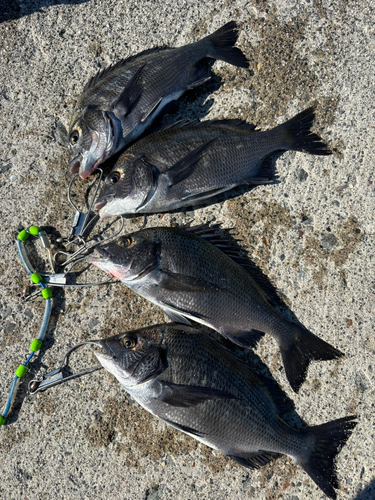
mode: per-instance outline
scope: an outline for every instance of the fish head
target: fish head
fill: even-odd
[[[71,153],[71,159],[69,165],[69,173],[74,174],[79,172],[80,177],[83,179],[87,178],[100,164],[113,154],[115,146],[115,135],[114,128],[110,114],[98,109],[93,106],[88,106],[82,111],[76,114],[73,119],[69,132],[69,146]]]
[[[159,265],[160,257],[160,243],[154,231],[149,229],[145,229],[129,235],[124,235],[109,243],[94,248],[94,256],[89,260],[93,265],[122,281],[128,283],[144,277]]]
[[[104,185],[94,207],[99,211],[99,215],[103,218],[116,215],[137,213],[143,208],[150,199],[155,191],[156,175],[156,168],[148,162],[144,156],[135,155],[125,152],[119,159],[111,173],[106,177]]]
[[[96,357],[105,369],[115,376],[124,387],[131,387],[145,382],[154,378],[164,371],[168,365],[166,356],[167,348],[163,344],[163,329],[152,327],[120,334],[107,339],[95,341],[101,347],[104,352],[95,352]]]

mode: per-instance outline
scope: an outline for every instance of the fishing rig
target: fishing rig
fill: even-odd
[[[55,240],[59,243],[64,243],[65,248],[73,248],[72,252],[60,250],[53,254],[50,241],[45,231],[36,226],[21,230],[17,237],[17,248],[20,259],[31,280],[32,284],[39,287],[35,292],[27,296],[24,300],[30,300],[40,292],[45,302],[45,308],[38,336],[30,343],[30,352],[25,355],[25,361],[16,369],[4,409],[0,416],[0,426],[5,424],[10,411],[15,399],[21,378],[25,376],[30,370],[30,363],[34,356],[41,348],[47,332],[52,308],[52,287],[84,287],[108,284],[112,281],[112,277],[104,281],[93,283],[68,283],[68,276],[72,273],[72,269],[79,263],[88,259],[87,255],[82,257],[83,253],[88,251],[98,244],[97,240],[92,244],[87,243],[88,229],[99,215],[93,215],[92,210],[104,172],[99,168],[100,174],[91,201],[86,212],[80,211],[73,202],[71,198],[71,190],[78,173],[73,177],[68,185],[67,198],[74,211],[74,215],[69,237]],[[84,342],[75,346],[65,355],[59,368],[41,377],[29,382],[29,393],[33,394],[53,386],[99,369],[101,365],[96,366],[72,375],[65,376],[63,369],[72,351],[85,344],[95,344],[95,342]],[[30,238],[39,240],[47,254],[48,261],[52,271],[51,273],[37,272],[32,265],[28,256],[25,243]],[[121,226],[119,230],[99,242],[102,243],[115,238],[122,230],[124,226],[124,221],[121,216]],[[64,272],[56,272],[56,268],[60,268]],[[61,261],[61,256],[66,259]]]

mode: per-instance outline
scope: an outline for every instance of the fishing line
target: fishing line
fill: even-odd
[[[0,418],[0,426],[5,424],[14,401],[21,378],[27,374],[30,368],[29,364],[35,355],[41,348],[48,328],[52,307],[52,291],[51,287],[76,288],[108,284],[112,281],[112,277],[104,281],[93,283],[67,283],[68,275],[72,274],[72,269],[78,264],[89,260],[91,255],[81,256],[84,251],[88,252],[100,242],[96,242],[88,244],[85,238],[88,229],[97,218],[97,214],[90,218],[103,174],[103,170],[99,169],[100,175],[86,213],[77,209],[71,198],[71,191],[78,174],[73,177],[69,183],[67,193],[67,199],[75,212],[69,236],[65,238],[58,238],[57,243],[64,243],[66,247],[72,246],[77,248],[71,253],[59,250],[54,255],[49,239],[45,231],[36,226],[21,230],[17,236],[17,248],[20,259],[31,280],[32,284],[38,287],[36,291],[25,297],[24,301],[29,300],[40,293],[45,301],[45,308],[38,336],[30,343],[30,351],[25,357],[25,361],[16,369],[5,406]],[[43,248],[46,252],[49,264],[52,269],[52,273],[37,272],[31,263],[27,253],[25,243],[30,237],[40,240]],[[37,390],[29,392],[33,393],[43,389],[99,369],[101,365],[89,369],[68,377],[63,377],[62,371],[65,360],[72,350],[81,345],[95,342],[85,342],[71,349],[64,358],[60,368],[48,374],[40,382],[37,378],[29,383],[33,383]],[[113,234],[105,237],[100,243],[108,241],[116,237],[122,230],[124,226],[124,220],[122,216],[120,229]],[[65,261],[59,262],[58,255],[64,255]],[[56,272],[57,267],[62,268],[62,272]]]

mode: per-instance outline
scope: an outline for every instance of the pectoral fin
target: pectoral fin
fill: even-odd
[[[189,326],[191,325],[190,321],[177,311],[165,305],[161,306],[160,306],[166,316],[172,321],[176,323],[180,323],[185,324]]]
[[[199,278],[188,276],[182,274],[174,273],[167,271],[160,270],[160,278],[158,282],[158,286],[162,286],[166,290],[173,292],[198,292],[217,291],[224,289],[218,285],[211,283]]]
[[[190,152],[164,173],[168,181],[169,187],[171,187],[177,184],[185,179],[191,175],[194,171],[203,155],[207,152],[208,148],[214,143],[216,139],[212,139]]]
[[[228,392],[206,387],[182,385],[166,382],[161,382],[162,391],[157,399],[172,406],[181,407],[191,407],[209,400],[222,399],[237,399],[236,397]]]
[[[139,79],[141,75],[144,68],[145,64],[142,64],[128,82],[125,88],[113,106],[113,110],[115,115],[120,119],[128,115],[137,103],[139,101],[142,91],[142,89],[139,84]]]
[[[205,435],[204,433],[197,430],[181,424],[176,423],[170,420],[164,418],[163,421],[175,428],[181,431],[186,433],[191,434],[198,437],[202,437]]]
[[[149,117],[156,109],[162,102],[164,98],[164,96],[162,96],[157,100],[159,101],[154,102],[143,116],[141,119],[141,123],[144,123]]]

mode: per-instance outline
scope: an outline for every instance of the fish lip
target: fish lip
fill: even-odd
[[[99,351],[94,351],[94,353],[100,364],[108,371],[109,371],[108,369],[102,361],[104,360],[111,361],[114,359],[114,356],[109,355]],[[105,350],[104,346],[102,346],[102,349]],[[104,343],[102,340],[100,343]]]
[[[94,253],[96,257],[102,258],[106,258],[110,257],[110,254],[103,248],[99,246],[98,246],[94,248]]]
[[[103,156],[99,158],[90,169],[84,168],[86,167],[81,168],[82,166],[82,164],[80,165],[79,170],[79,177],[80,175],[81,179],[85,179],[89,177],[94,170],[105,160],[104,156]]]
[[[96,210],[100,210],[102,208],[107,204],[108,200],[103,200],[105,201],[99,201],[95,203],[95,208]]]
[[[102,209],[102,208],[113,200],[115,196],[114,194],[107,194],[109,195],[104,195],[103,197],[98,199],[95,204],[95,209],[98,210]]]
[[[108,345],[105,338],[100,340],[96,342],[104,352],[104,354],[100,351],[94,351],[94,353],[98,352],[104,356],[106,356],[111,359],[114,358],[115,358],[115,356],[113,352]]]
[[[79,156],[78,156],[71,160],[69,164],[68,171],[71,175],[78,173],[81,163]]]

